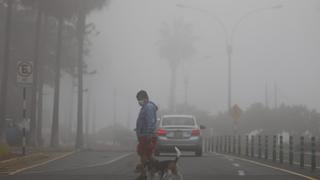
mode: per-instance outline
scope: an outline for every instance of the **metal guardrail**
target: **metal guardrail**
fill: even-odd
[[[204,137],[204,151],[209,152],[226,153],[235,155],[248,157],[262,159],[276,163],[281,163],[279,164],[287,163],[292,166],[297,165],[301,168],[309,167],[311,171],[315,171],[320,169],[320,144],[316,143],[316,137],[310,137],[308,138],[303,136],[296,138],[292,136],[289,137],[289,141],[285,144],[284,141],[283,136],[263,136],[259,135],[255,136],[230,136],[224,135],[226,136],[216,136]]]

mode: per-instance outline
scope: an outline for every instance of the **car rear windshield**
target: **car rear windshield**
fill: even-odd
[[[194,126],[195,124],[195,122],[193,118],[181,117],[165,117],[167,118],[163,118],[162,122],[162,126],[180,125],[189,126]]]

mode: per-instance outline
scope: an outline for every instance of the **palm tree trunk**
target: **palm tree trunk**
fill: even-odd
[[[58,147],[59,145],[59,116],[60,88],[60,76],[61,62],[61,58],[62,52],[61,54],[62,46],[62,37],[64,24],[63,17],[59,17],[58,21],[58,41],[57,45],[56,62],[56,74],[55,79],[54,98],[53,117],[52,122],[52,126],[51,139],[50,146],[53,147]]]
[[[77,129],[76,144],[76,148],[82,148],[83,146],[83,60],[84,42],[85,30],[86,16],[84,7],[79,11],[78,28],[78,47],[79,45],[78,54],[78,94],[77,121]],[[84,1],[82,1],[82,4],[84,4]]]
[[[0,104],[0,143],[6,143],[4,130],[5,128],[6,108],[7,88],[8,77],[10,48],[11,34],[12,11],[13,1],[11,0],[7,0],[7,9],[6,26],[5,30],[4,59],[2,73],[1,93]]]

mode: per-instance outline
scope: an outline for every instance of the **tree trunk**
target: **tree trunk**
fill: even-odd
[[[48,29],[47,25],[48,20],[48,16],[46,15],[44,15],[44,27],[42,31],[42,50],[43,48],[41,55],[42,53],[42,59],[43,60],[39,61],[38,81],[38,108],[37,115],[38,119],[37,132],[37,140],[39,145],[42,146],[44,142],[43,141],[42,132],[42,128],[43,116],[42,118],[43,110],[43,88],[44,84],[43,79],[44,72],[43,72],[45,56],[47,48],[47,44],[45,40],[45,31],[46,33]]]
[[[12,12],[12,10],[13,0],[7,0],[7,12],[5,34],[4,55],[4,59],[2,73],[1,93],[0,104],[0,143],[6,143],[4,130],[5,128],[6,108],[7,88],[9,64],[10,47],[11,35]]]
[[[55,78],[54,97],[54,102],[53,113],[52,126],[51,139],[50,146],[53,147],[58,147],[59,145],[59,116],[60,88],[60,80],[61,74],[60,76],[61,62],[61,58],[62,52],[61,54],[62,46],[62,38],[64,24],[63,17],[59,17],[58,21],[58,41],[57,45],[56,62],[56,74]]]
[[[37,137],[37,97],[39,92],[38,91],[38,80],[39,74],[38,70],[39,62],[39,53],[40,45],[41,33],[41,29],[42,23],[41,25],[42,15],[42,11],[38,0],[38,8],[36,24],[35,36],[34,55],[33,66],[34,64],[33,71],[33,77],[32,106],[31,116],[30,129],[30,144],[34,146],[38,146]]]
[[[79,45],[78,54],[78,98],[77,117],[77,126],[76,145],[75,143],[76,148],[83,148],[83,58],[84,44],[85,28],[86,18],[85,9],[83,6],[82,8],[79,12],[78,27],[78,47]],[[82,1],[82,4],[84,4],[84,1]]]
[[[176,73],[177,67],[175,66],[171,66],[171,80],[170,95],[169,104],[169,108],[171,112],[175,112],[176,104],[175,98],[176,84]]]

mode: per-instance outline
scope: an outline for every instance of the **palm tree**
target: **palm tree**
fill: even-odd
[[[159,51],[160,57],[167,60],[169,64],[171,71],[171,78],[169,104],[169,109],[174,112],[175,110],[175,95],[177,70],[180,65],[185,61],[189,59],[194,55],[196,51],[194,45],[196,38],[192,32],[192,25],[184,23],[181,19],[175,19],[172,25],[164,23],[160,31],[161,35],[161,39],[158,43],[159,47]]]

